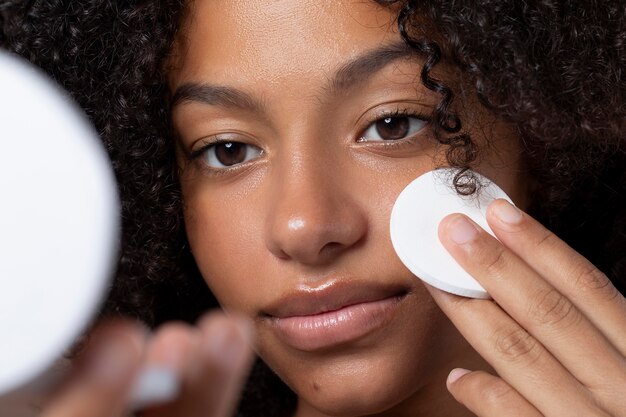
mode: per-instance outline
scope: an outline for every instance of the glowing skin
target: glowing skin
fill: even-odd
[[[299,394],[298,416],[347,415],[470,415],[446,393],[445,378],[454,366],[488,369],[436,306],[420,282],[404,268],[393,252],[388,233],[389,212],[397,195],[413,178],[443,162],[445,149],[434,141],[430,127],[417,116],[428,116],[440,98],[419,84],[420,59],[401,56],[398,45],[391,47],[389,55],[397,57],[381,66],[345,66],[379,48],[402,44],[394,23],[395,12],[367,1],[263,0],[196,0],[192,2],[171,63],[170,89],[179,93],[171,116],[180,139],[179,159],[185,207],[186,228],[194,256],[207,283],[226,309],[239,311],[255,319],[259,354]],[[464,125],[482,147],[480,163],[474,169],[495,180],[519,206],[525,207],[523,172],[516,138],[506,125],[495,122],[474,102],[467,100],[458,106]],[[384,141],[378,133],[403,132],[403,125],[409,137]],[[204,148],[217,139],[232,142],[227,146]],[[347,81],[335,73],[341,68],[353,75]],[[191,83],[205,85],[204,89],[182,91]],[[372,128],[373,121],[390,117],[379,129]],[[228,168],[218,166],[223,162],[243,162]]]

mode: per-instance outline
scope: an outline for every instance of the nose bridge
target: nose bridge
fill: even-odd
[[[283,163],[275,167],[272,196],[273,200],[267,223],[266,240],[268,249],[278,257],[310,265],[327,263],[362,240],[366,234],[367,224],[365,213],[350,193],[340,168],[341,164],[322,149],[297,150],[293,149],[287,158],[281,158]]]

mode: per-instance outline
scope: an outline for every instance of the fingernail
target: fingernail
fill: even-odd
[[[460,215],[453,218],[449,226],[450,230],[450,236],[452,240],[456,243],[460,245],[465,244],[473,240],[477,237],[479,231],[476,225],[464,216]]]
[[[503,222],[509,224],[517,224],[521,222],[523,215],[521,211],[507,201],[505,200],[501,200],[503,201],[493,205],[493,211],[496,216]]]
[[[133,386],[130,392],[130,410],[137,410],[162,404],[169,402],[177,398],[180,393],[181,387],[181,381],[179,376],[170,370],[150,366],[152,367],[143,368],[136,378]]]
[[[222,364],[229,369],[234,368],[241,362],[250,348],[248,343],[251,339],[251,330],[248,324],[239,323],[240,320],[219,319],[211,326],[211,330],[208,334],[207,352],[218,364]]]
[[[124,378],[133,371],[135,363],[139,357],[139,350],[129,342],[131,341],[120,338],[110,337],[99,341],[99,345],[89,355],[87,366],[87,371],[90,377],[103,382],[116,382]]]
[[[448,385],[452,384],[458,380],[458,379],[467,374],[471,372],[471,371],[466,369],[460,368],[454,368],[449,374],[447,378],[447,383]]]

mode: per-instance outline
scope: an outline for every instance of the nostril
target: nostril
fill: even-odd
[[[344,246],[341,243],[337,242],[329,242],[323,246],[319,251],[319,255],[331,255],[341,251]]]

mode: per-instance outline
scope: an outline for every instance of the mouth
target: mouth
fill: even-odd
[[[368,283],[332,281],[315,288],[301,288],[280,298],[277,303],[265,310],[262,316],[279,339],[292,348],[303,351],[314,351],[333,347],[355,341],[364,337],[389,323],[401,302],[408,293],[408,288],[393,286],[386,286]]]

